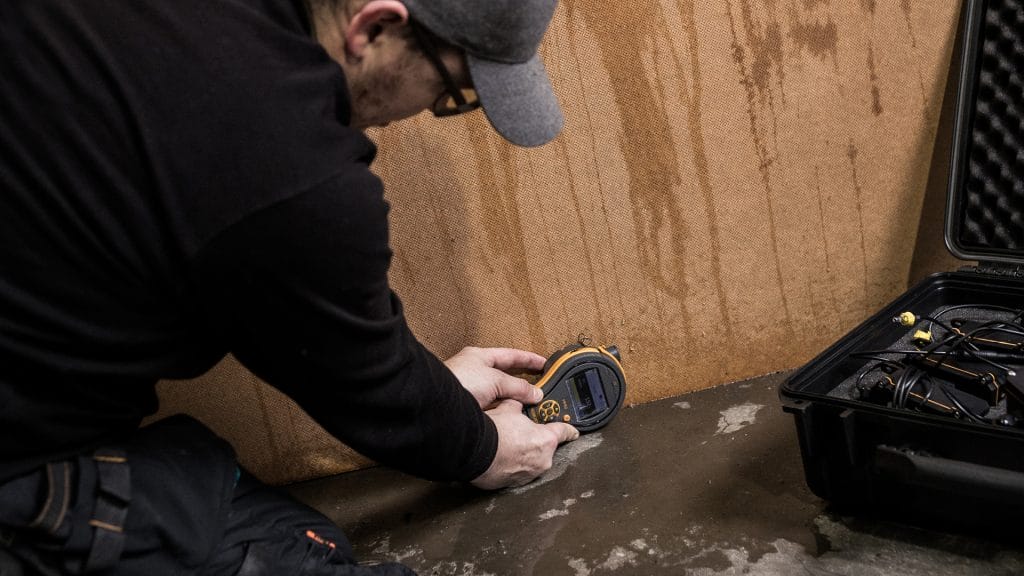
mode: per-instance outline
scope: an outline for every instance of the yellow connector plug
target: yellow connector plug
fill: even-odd
[[[916,330],[913,336],[914,341],[921,342],[932,342],[932,335],[930,331],[920,330]]]
[[[911,327],[917,323],[917,319],[916,315],[908,311],[906,311],[893,318],[894,322],[906,327]]]

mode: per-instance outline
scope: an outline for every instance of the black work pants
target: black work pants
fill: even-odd
[[[344,535],[330,520],[279,490],[264,485],[237,467],[231,446],[192,418],[176,416],[139,430],[131,437],[93,449],[74,458],[55,461],[0,486],[0,576],[47,576],[87,574],[160,576],[165,575],[248,576],[288,574],[318,576],[408,576],[414,573],[398,564],[359,566]]]

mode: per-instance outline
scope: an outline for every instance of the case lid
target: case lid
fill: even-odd
[[[1024,263],[1024,0],[966,0],[964,8],[959,87],[958,85],[945,231],[946,246],[959,258],[989,262]]]

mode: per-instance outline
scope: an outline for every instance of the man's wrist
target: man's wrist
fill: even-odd
[[[492,419],[484,413],[480,412],[483,423],[476,447],[468,459],[459,475],[460,480],[469,482],[477,478],[489,469],[497,453],[498,443],[498,431]]]

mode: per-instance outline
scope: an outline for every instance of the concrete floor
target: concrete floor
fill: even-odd
[[[766,575],[1017,575],[1024,574],[1024,550],[982,539],[836,515],[806,487],[792,416],[782,412],[776,391],[786,375],[772,375],[622,410],[611,425],[560,448],[552,471],[526,487],[489,494],[466,487],[426,482],[380,467],[292,486],[290,492],[336,521],[349,536],[361,561],[400,561],[424,576],[549,575],[592,576],[607,574],[722,576],[743,574]]]

